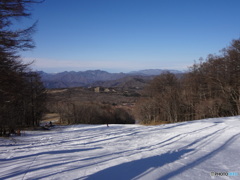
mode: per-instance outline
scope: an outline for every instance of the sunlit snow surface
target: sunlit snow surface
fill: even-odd
[[[127,125],[111,125],[108,127],[105,125],[83,125],[57,126],[49,131],[26,131],[24,135],[20,137],[0,138],[0,179],[12,179],[16,180],[31,179],[61,179],[65,180],[74,179],[120,180],[137,179],[144,179],[148,180],[161,179],[199,180],[212,179],[240,179],[240,116],[234,117],[207,119],[189,122],[155,126]],[[230,172],[238,173],[238,176],[210,176],[211,172]]]

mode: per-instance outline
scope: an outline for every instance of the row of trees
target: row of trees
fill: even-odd
[[[134,124],[135,122],[134,118],[125,110],[121,108],[116,108],[108,104],[96,103],[90,102],[86,102],[64,101],[58,101],[60,102],[49,103],[51,104],[47,106],[48,111],[53,112],[57,112],[60,116],[60,122],[63,124]]]
[[[34,43],[31,37],[32,33],[34,32],[35,24],[28,28],[19,30],[14,29],[12,22],[22,17],[28,17],[30,14],[27,8],[31,3],[37,3],[37,1],[31,0],[0,0],[0,136],[6,135],[24,126],[38,126],[43,111],[45,96],[45,91],[43,86],[37,73],[33,72],[28,68],[29,64],[24,64],[18,54],[22,50],[27,50],[34,47]]]
[[[216,117],[239,115],[240,113],[240,39],[233,40],[230,46],[222,50],[221,55],[209,55],[206,60],[200,59],[200,63],[196,63],[190,68],[189,72],[179,76],[169,73],[163,74],[155,78],[146,89],[144,98],[137,104],[136,109],[137,118],[141,120],[144,123],[172,122],[185,121],[196,119]]]

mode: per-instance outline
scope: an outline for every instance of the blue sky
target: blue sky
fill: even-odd
[[[45,3],[34,5],[32,18],[21,22],[24,26],[38,20],[37,32],[33,36],[36,44],[36,48],[28,52],[21,53],[25,61],[36,60],[31,68],[48,72],[75,71],[82,71],[90,69],[97,69],[106,70],[110,72],[126,72],[143,69],[170,69],[185,70],[201,57],[205,58],[209,53],[218,54],[221,49],[229,45],[232,39],[236,39],[240,37],[240,13],[239,9],[240,5],[240,0],[45,0]]]

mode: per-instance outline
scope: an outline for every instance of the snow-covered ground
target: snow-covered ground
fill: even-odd
[[[127,125],[110,125],[110,128],[105,125],[84,125],[58,126],[49,131],[27,131],[22,137],[0,138],[0,179],[12,179],[16,180],[31,179],[61,179],[65,180],[74,179],[120,180],[137,179],[144,179],[148,180],[159,179],[203,180],[210,179],[240,179],[240,116],[235,117],[217,118],[172,124],[155,126]],[[223,173],[229,172],[228,176],[210,176],[210,172]]]

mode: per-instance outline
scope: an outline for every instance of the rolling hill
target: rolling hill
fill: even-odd
[[[147,81],[151,79],[152,79],[152,77],[168,71],[166,70],[155,69],[151,70],[145,70],[127,73],[110,73],[105,71],[97,70],[80,71],[78,72],[73,71],[67,72],[68,71],[57,73],[46,73],[42,71],[38,72],[46,88],[60,88],[79,87],[98,86],[100,85],[106,87],[104,86],[110,87],[121,86],[119,85],[126,87],[128,83],[129,84],[134,87],[141,86]],[[181,73],[181,71],[171,70],[169,70],[169,72],[176,73],[176,74]]]

